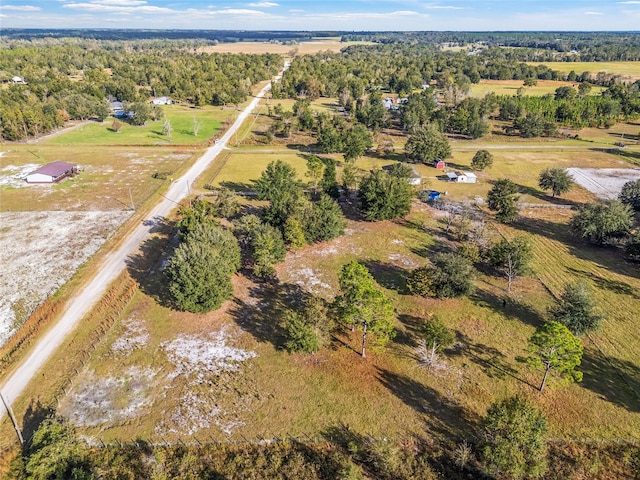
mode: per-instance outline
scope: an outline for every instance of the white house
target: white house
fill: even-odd
[[[151,100],[151,103],[155,105],[168,105],[172,104],[172,100],[169,98],[165,96],[161,97],[158,97]]]
[[[12,82],[15,84],[26,84],[26,83],[22,77],[18,76],[13,76],[12,78]]]
[[[57,183],[67,177],[78,173],[78,166],[76,165],[61,161],[57,161],[45,165],[29,173],[25,179],[27,183]]]
[[[419,186],[422,182],[422,177],[419,172],[414,168],[416,167],[410,166],[411,170],[410,175],[407,179],[407,182],[411,185],[415,185]],[[397,166],[402,164],[393,164],[387,165],[382,167],[382,171],[383,170],[390,172]]]
[[[474,173],[470,172],[462,172],[459,171],[455,172],[449,172],[446,174],[449,180],[458,183],[477,183],[477,177]]]

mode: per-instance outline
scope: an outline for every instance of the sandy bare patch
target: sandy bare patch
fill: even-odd
[[[606,199],[613,199],[617,198],[623,186],[626,182],[640,179],[640,169],[617,169],[611,168],[599,169],[577,168],[568,168],[567,171],[572,177],[577,184],[594,194],[599,198]]]
[[[207,339],[196,335],[179,337],[169,342],[164,342],[161,346],[165,351],[170,362],[175,366],[175,370],[168,375],[171,379],[181,376],[189,379],[190,384],[201,384],[210,376],[216,376],[223,372],[234,371],[238,370],[240,363],[257,356],[255,352],[247,351],[233,347],[227,344],[230,335],[224,329],[218,332],[210,334]]]
[[[4,344],[15,330],[28,318],[29,314],[52,293],[69,280],[78,267],[94,254],[105,241],[130,214],[130,212],[115,211],[105,212],[50,211],[46,212],[0,212],[0,257],[3,267],[0,271],[0,345]]]
[[[130,355],[134,350],[142,348],[148,344],[150,336],[146,327],[142,322],[142,321],[136,318],[130,318],[122,322],[124,329],[123,334],[112,343],[111,349],[114,353],[119,354]]]
[[[41,185],[31,185],[26,182],[25,179],[28,174],[41,166],[38,164],[26,164],[21,166],[12,165],[8,165],[0,170],[0,186],[8,186],[16,188],[19,188],[31,186],[43,186]],[[0,152],[3,154],[7,152]]]
[[[78,426],[95,426],[105,424],[119,424],[140,416],[146,408],[153,403],[148,393],[157,372],[150,369],[133,366],[126,369],[119,375],[104,377],[98,377],[91,371],[83,373],[79,383],[61,405],[60,412],[74,424]]]

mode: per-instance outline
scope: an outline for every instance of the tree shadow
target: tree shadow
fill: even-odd
[[[391,263],[374,260],[365,260],[364,264],[378,284],[389,290],[393,290],[403,295],[409,294],[406,284],[408,274],[407,270]]]
[[[605,290],[621,295],[628,295],[635,299],[640,299],[640,292],[627,283],[622,281],[609,279],[604,278],[596,275],[592,272],[580,270],[572,267],[568,267],[567,270],[575,275],[575,276],[590,280],[599,288]]]
[[[582,386],[598,394],[600,398],[620,406],[632,412],[640,412],[640,366],[626,360],[604,356],[601,352],[590,349],[584,352],[580,369],[583,373]]]
[[[161,233],[161,235],[151,237],[144,241],[137,252],[129,255],[125,261],[129,274],[138,284],[141,291],[153,299],[161,305],[169,308],[173,307],[166,277],[164,273],[164,266],[173,251],[178,245],[179,239],[173,227],[167,223],[153,225],[149,232]]]
[[[445,397],[435,390],[409,377],[377,367],[379,381],[393,394],[408,406],[425,415],[426,426],[432,431],[446,438],[467,438],[472,435],[479,421],[478,417]]]
[[[544,324],[545,320],[538,311],[535,310],[530,306],[508,296],[506,290],[504,296],[499,296],[485,289],[479,288],[475,292],[471,297],[472,301],[478,306],[489,308],[499,313],[509,319],[516,320],[536,328]]]
[[[568,224],[552,222],[544,219],[525,217],[521,217],[510,225],[530,235],[540,235],[562,243],[568,247],[570,254],[578,258],[592,262],[607,269],[626,276],[640,278],[640,270],[625,258],[622,249],[614,247],[593,245],[573,235]]]
[[[394,343],[405,345],[413,349],[419,346],[415,339],[419,338],[421,328],[425,321],[425,319],[412,315],[402,314],[397,317],[399,322],[406,328],[397,330],[397,334],[394,339]],[[409,355],[413,359],[413,355]]]
[[[505,355],[495,348],[490,346],[479,343],[475,343],[466,335],[456,330],[456,338],[461,347],[451,354],[454,355],[468,355],[471,361],[481,367],[483,371],[489,378],[503,379],[510,377],[523,383],[537,390],[537,386],[533,385],[519,376],[519,372],[511,365]]]
[[[596,147],[589,150],[593,151],[607,153],[613,155],[623,157],[628,160],[635,164],[637,164],[640,159],[640,151],[629,150],[625,148],[619,148],[615,147],[607,148],[600,148]]]
[[[518,184],[518,193],[530,196],[551,204],[561,206],[568,206],[576,208],[582,205],[582,202],[577,202],[567,199],[558,196],[554,197],[550,194],[548,194],[544,191],[531,187],[523,185]]]
[[[270,343],[277,348],[282,348],[286,340],[281,320],[287,309],[300,309],[311,295],[296,284],[280,284],[275,280],[270,282],[264,282],[249,288],[250,303],[234,297],[230,313],[239,327],[253,336],[257,341]]]
[[[55,409],[52,407],[43,405],[39,399],[35,401],[32,399],[24,414],[22,424],[22,435],[25,442],[25,447],[28,447],[31,443],[34,434],[46,419],[51,418],[55,415]]]
[[[254,192],[255,190],[254,185],[249,183],[241,182],[228,181],[224,181],[219,184],[223,187],[233,191],[240,192]]]

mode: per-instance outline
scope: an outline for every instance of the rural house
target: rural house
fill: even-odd
[[[460,183],[477,183],[477,177],[474,173],[470,172],[462,172],[458,171],[456,172],[448,172],[447,174],[448,180],[453,182]]]
[[[440,170],[444,170],[446,166],[446,163],[441,159],[435,159],[433,163],[433,167]]]
[[[68,163],[61,161],[57,161],[45,165],[33,171],[27,175],[25,179],[27,183],[41,183],[45,184],[52,183],[57,183],[66,177],[74,175],[78,173],[78,165]]]
[[[155,105],[169,105],[173,103],[171,99],[165,96],[161,97],[155,98],[151,100],[151,103]]]

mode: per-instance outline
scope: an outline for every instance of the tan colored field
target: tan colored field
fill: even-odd
[[[522,88],[522,94],[532,96],[540,96],[548,94],[553,94],[557,88],[564,86],[576,87],[578,85],[574,82],[570,82],[547,80],[538,80],[537,85],[529,87],[524,87],[522,80],[486,80],[482,79],[478,84],[472,84],[471,88],[472,96],[477,97],[482,97],[491,92],[501,95],[516,95],[519,89]],[[593,87],[590,94],[597,94],[604,89],[600,87]]]
[[[284,55],[301,54],[314,54],[320,52],[338,52],[342,49],[352,45],[369,44],[373,42],[342,42],[336,38],[328,38],[302,42],[295,45],[286,45],[264,42],[248,42],[224,43],[213,46],[207,46],[199,48],[199,52],[210,53],[234,53],[257,54],[272,53]]]
[[[589,72],[593,74],[600,72],[604,72],[608,74],[616,74],[635,79],[640,79],[640,62],[544,62],[543,64],[552,69],[567,74],[573,70],[579,75],[585,72]],[[531,65],[537,65],[542,64],[539,62],[526,62]]]

